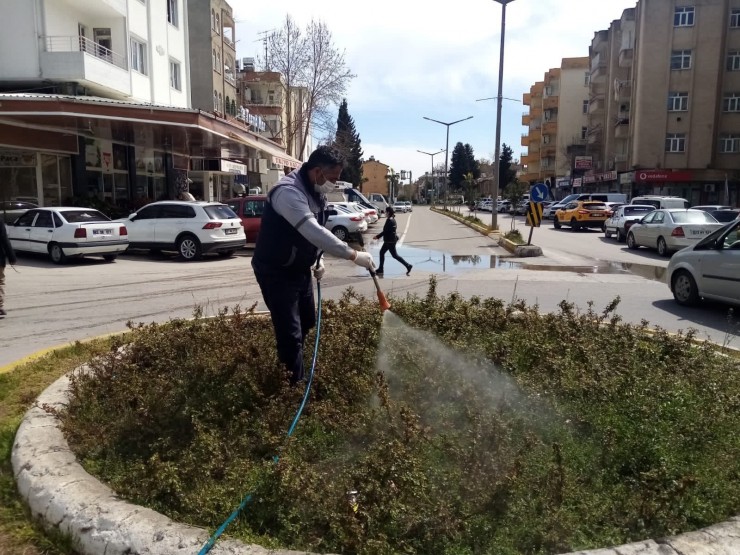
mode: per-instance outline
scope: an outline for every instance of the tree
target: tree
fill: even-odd
[[[451,158],[450,170],[450,188],[454,190],[461,189],[465,180],[465,175],[471,173],[474,179],[480,178],[480,168],[478,163],[475,159],[472,147],[468,144],[463,145],[463,143],[459,142],[454,147]]]
[[[513,150],[505,143],[503,143],[499,160],[499,168],[501,179],[499,183],[499,190],[504,191],[508,184],[513,182],[516,177],[516,170],[512,168],[513,158]]]
[[[349,115],[347,102],[345,98],[340,105],[336,125],[336,133],[334,141],[334,145],[338,150],[344,154],[347,163],[341,174],[340,180],[352,183],[354,187],[358,187],[362,181],[362,160],[363,152],[361,146],[361,141],[356,129],[353,118]]]
[[[283,27],[267,38],[267,57],[270,69],[281,73],[283,77],[282,85],[286,107],[286,121],[283,126],[287,152],[296,152],[299,157],[303,156],[311,127],[326,117],[330,107],[339,104],[345,93],[349,82],[354,76],[345,65],[344,53],[337,50],[333,43],[331,32],[324,22],[312,20],[306,27],[305,34],[301,32],[289,14],[287,15]],[[264,67],[269,67],[266,59]]]

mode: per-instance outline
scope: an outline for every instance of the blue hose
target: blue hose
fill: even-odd
[[[302,401],[288,430],[287,437],[292,435],[308,399],[314,375],[320,338],[321,322],[321,294],[320,281],[317,281],[317,297],[318,301],[317,316],[316,335],[312,362]],[[198,553],[198,555],[206,555],[214,546],[219,538],[230,524],[233,522],[244,508],[252,499],[252,494],[248,493],[237,507],[221,525],[217,529]],[[279,458],[276,454],[274,458],[274,462],[278,462]]]

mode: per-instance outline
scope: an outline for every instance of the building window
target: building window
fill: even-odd
[[[584,77],[584,86],[588,86],[590,83],[590,72],[585,72]]]
[[[731,10],[730,21],[730,27],[733,28],[739,28],[740,26],[740,9],[733,9]]]
[[[673,70],[690,69],[691,65],[691,50],[673,50],[671,56],[671,69]]]
[[[132,37],[130,42],[131,58],[131,69],[146,75],[146,44]]]
[[[218,14],[216,14],[215,17],[215,30],[217,34],[220,34],[221,30],[220,29],[220,18]]]
[[[167,19],[170,24],[176,27],[178,26],[178,0],[167,0]]]
[[[720,153],[736,153],[740,152],[740,135],[736,134],[725,134],[720,136]]]
[[[584,114],[588,114],[589,100],[584,100],[582,104],[582,113]]]
[[[215,89],[214,92],[214,97],[213,95],[214,103],[214,111],[216,111],[217,112],[219,108],[218,99],[218,93]]]
[[[740,93],[729,93],[724,95],[723,102],[723,112],[740,112]]]
[[[666,152],[680,153],[685,151],[685,134],[680,133],[678,134],[668,134],[666,137]]]
[[[740,51],[737,50],[728,52],[727,67],[727,71],[736,71],[740,70]]]
[[[674,14],[674,27],[690,26],[694,26],[694,6],[688,7],[676,7]]]
[[[669,92],[668,101],[668,112],[681,111],[688,111],[688,93],[682,92]]]
[[[222,68],[221,65],[221,56],[220,51],[216,51],[216,64],[215,68],[218,73],[221,73]]]
[[[215,32],[216,26],[215,11],[213,8],[211,11],[211,27]]]
[[[585,127],[585,126],[581,128],[581,140],[585,140],[587,137],[588,131],[588,127]]]
[[[221,93],[218,93],[218,99],[219,111],[223,112],[223,97]]]
[[[170,84],[173,89],[180,91],[182,90],[181,75],[181,67],[179,62],[170,59]]]
[[[213,69],[214,71],[217,70],[217,63],[216,50],[214,49],[212,53],[212,59]]]

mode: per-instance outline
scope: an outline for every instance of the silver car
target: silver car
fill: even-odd
[[[624,205],[617,208],[604,224],[604,232],[606,238],[610,238],[615,234],[617,241],[621,242],[625,241],[630,227],[649,213],[655,210],[655,207],[651,205]]]
[[[636,249],[640,246],[655,248],[661,256],[669,256],[671,253],[694,244],[722,226],[718,221],[709,214],[701,210],[685,209],[660,209],[651,212],[630,227],[627,237],[627,246],[631,249]]]

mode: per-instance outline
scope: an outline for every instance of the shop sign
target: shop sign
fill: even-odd
[[[626,172],[621,174],[620,173],[619,180],[620,185],[626,185],[631,184],[633,180],[635,175],[634,171],[630,172]]]
[[[266,127],[265,123],[260,116],[250,113],[248,109],[242,106],[239,111],[237,118],[256,130],[261,132],[265,131]]]
[[[581,187],[582,185],[582,178],[574,178],[573,181],[573,188]]]
[[[15,151],[0,151],[0,167],[32,167],[36,165],[36,154],[31,152]]]
[[[574,168],[577,170],[590,170],[592,167],[592,156],[575,156]]]
[[[570,187],[570,179],[568,178],[557,179],[557,183],[556,187],[559,188],[565,188]]]
[[[301,167],[301,162],[297,163],[292,161],[291,159],[273,155],[272,159],[274,164],[280,166],[285,166],[290,167],[296,169]]]
[[[687,182],[693,180],[693,173],[689,171],[651,170],[639,170],[635,172],[635,181],[639,183],[662,182]]]
[[[239,175],[247,175],[247,166],[243,164],[238,163],[226,160],[221,160],[221,171],[226,172],[233,173]]]

